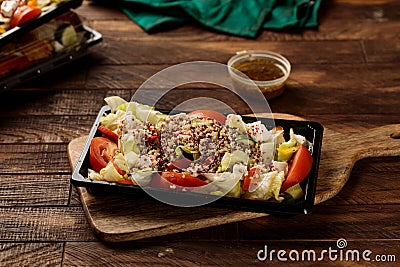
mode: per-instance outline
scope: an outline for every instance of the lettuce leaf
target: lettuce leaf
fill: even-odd
[[[239,198],[243,192],[241,191],[240,181],[247,171],[247,166],[240,164],[235,164],[232,169],[232,172],[214,173],[202,173],[206,178],[212,182],[198,190],[194,190],[194,192],[207,193],[214,195],[226,195],[226,196]]]
[[[104,100],[111,109],[111,113],[112,112],[114,113],[120,105],[128,103],[127,101],[118,96],[112,96],[110,97],[106,97]]]
[[[99,174],[100,174],[103,179],[102,180],[110,182],[116,182],[123,181],[124,179],[122,175],[118,173],[118,172],[115,168],[113,163],[110,161],[105,168],[101,169]]]
[[[120,170],[124,171],[128,173],[129,172],[129,168],[127,163],[122,153],[116,153],[116,155],[114,157],[114,164],[116,164]]]
[[[284,172],[273,171],[265,174],[263,174],[263,176],[261,184],[255,191],[251,192],[247,192],[244,196],[246,198],[250,198],[266,200],[273,198],[278,201],[281,202],[284,198],[280,196],[279,197],[281,187],[284,180],[285,179]]]
[[[243,121],[241,116],[239,115],[233,114],[229,114],[227,117],[225,124],[227,126],[233,128],[237,128],[241,133],[245,133],[246,131],[246,125]]]
[[[218,169],[218,172],[223,172],[229,169],[235,165],[236,163],[241,162],[245,164],[246,166],[248,163],[249,159],[248,155],[244,152],[239,150],[236,150],[231,153],[227,152],[226,152],[223,157],[221,161],[221,163]]]
[[[112,130],[116,130],[121,122],[125,118],[126,114],[127,113],[121,110],[117,110],[117,112],[115,113],[110,113],[105,116],[100,118],[100,123],[106,127]]]

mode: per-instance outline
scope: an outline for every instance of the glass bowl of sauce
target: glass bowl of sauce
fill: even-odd
[[[241,90],[253,90],[258,87],[258,88],[268,100],[274,98],[282,94],[284,90],[284,86],[289,76],[291,69],[291,64],[286,58],[279,54],[270,51],[254,50],[250,50],[248,51],[242,51],[238,52],[232,57],[230,59],[227,64],[229,67],[229,72],[232,78],[234,87]]]

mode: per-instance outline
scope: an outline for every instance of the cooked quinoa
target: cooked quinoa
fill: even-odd
[[[240,150],[251,156],[250,161],[250,166],[256,165],[260,159],[260,148],[259,143],[251,144],[245,144],[236,140],[244,134],[239,132],[237,128],[230,128],[224,125],[220,125],[217,121],[206,118],[191,118],[186,114],[183,113],[174,115],[167,116],[165,120],[155,125],[141,122],[133,116],[127,116],[120,127],[120,136],[131,135],[139,149],[140,154],[145,154],[151,159],[153,171],[178,171],[178,169],[171,163],[183,156],[189,158],[191,162],[189,167],[179,171],[185,171],[196,177],[200,173],[212,173],[219,172],[218,168],[225,153]],[[190,150],[190,154],[183,151],[181,156],[177,151],[181,147]]]

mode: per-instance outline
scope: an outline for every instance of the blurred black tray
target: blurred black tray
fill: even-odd
[[[68,1],[59,3],[57,6],[50,9],[44,12],[37,18],[33,20],[27,22],[20,26],[15,27],[11,29],[0,35],[0,47],[14,40],[18,37],[27,32],[32,30],[37,27],[49,21],[54,18],[67,12],[72,8],[77,8],[82,4],[83,0],[70,0]]]
[[[0,79],[0,92],[14,87],[22,83],[32,79],[40,76],[50,71],[60,67],[68,63],[81,57],[87,53],[88,48],[102,41],[102,35],[98,32],[86,26],[82,25],[82,27],[85,32],[85,36],[87,39],[85,42],[79,45],[74,49],[67,51],[55,54],[52,56],[43,60],[44,61],[35,64],[20,72],[16,74],[13,74],[2,79]]]
[[[217,198],[215,196],[190,192],[185,192],[156,188],[145,189],[161,197],[165,194],[175,197],[186,198],[185,202],[189,201],[193,198],[201,198],[204,200],[216,200],[209,204],[216,207],[255,212],[275,214],[307,214],[311,212],[313,208],[317,181],[323,133],[323,126],[317,122],[288,120],[263,118],[256,118],[269,128],[275,125],[282,126],[287,134],[291,128],[298,134],[305,136],[307,140],[311,141],[312,145],[313,166],[308,176],[301,184],[304,191],[304,198],[295,202],[294,204],[288,204],[265,201],[226,197]],[[145,193],[139,186],[126,185],[102,181],[93,181],[88,179],[89,157],[89,153],[90,143],[93,138],[102,134],[96,129],[100,124],[100,118],[106,113],[110,112],[109,106],[104,106],[100,111],[93,125],[77,163],[71,177],[71,183],[76,186],[85,187],[93,194],[113,194],[136,195]],[[245,122],[255,121],[255,117],[250,117],[242,116]],[[134,203],[134,196],[132,200]]]

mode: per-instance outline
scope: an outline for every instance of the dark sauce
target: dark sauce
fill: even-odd
[[[280,78],[284,76],[284,73],[281,68],[280,68],[274,63],[270,61],[264,60],[253,60],[236,65],[234,68],[240,71],[250,78],[251,79],[257,81],[267,81],[274,80]]]

